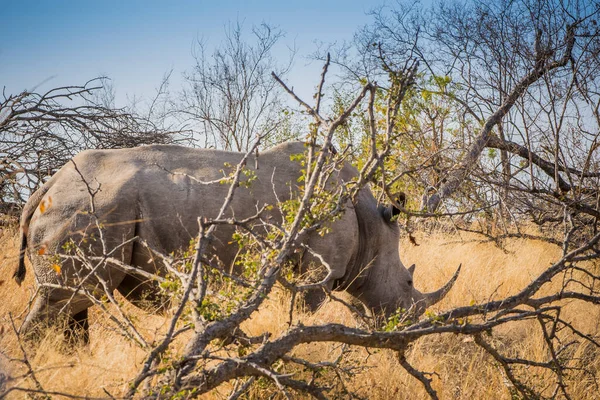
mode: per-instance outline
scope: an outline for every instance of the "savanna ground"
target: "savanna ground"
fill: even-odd
[[[460,262],[463,266],[462,274],[451,292],[433,311],[504,297],[517,292],[560,256],[560,248],[547,243],[523,239],[508,240],[500,247],[471,234],[419,232],[416,236],[418,247],[403,239],[401,246],[402,259],[406,266],[416,262],[415,282],[419,289],[431,290],[443,284]],[[51,329],[35,343],[25,343],[24,348],[38,380],[45,390],[94,397],[119,397],[139,370],[146,352],[123,337],[99,311],[91,308],[91,345],[72,349],[65,347],[61,331]],[[511,399],[510,385],[499,365],[476,344],[471,337],[448,334],[425,337],[416,342],[407,355],[412,365],[434,375],[432,385],[442,399]],[[9,316],[19,325],[33,288],[33,273],[29,274],[21,288],[11,278],[18,252],[16,229],[4,229],[0,241],[2,252],[0,268],[0,357],[1,378],[13,377],[3,389],[14,385],[34,387],[25,366],[20,360],[24,355],[13,331]],[[347,373],[342,376],[345,388],[339,384],[334,391],[337,397],[345,397],[345,389],[371,399],[424,399],[428,397],[421,384],[402,369],[392,352],[354,348],[343,360]],[[488,338],[504,355],[546,361],[549,356],[539,329],[532,329],[531,322],[517,322],[494,329],[493,336]],[[573,398],[582,399],[600,398],[596,379],[578,366],[596,372],[600,370],[600,359],[597,348],[576,343],[577,338],[564,338],[575,342],[570,348],[573,370],[565,376]],[[247,333],[256,335],[266,332],[281,332],[288,328],[289,299],[278,289],[275,296],[243,326]],[[595,335],[599,333],[600,307],[574,302],[563,307],[563,317],[575,324],[585,333]],[[341,304],[328,302],[314,315],[299,314],[304,324],[338,322],[354,327],[357,323],[352,316]],[[144,335],[151,341],[167,328],[168,316],[146,314],[130,305],[125,305],[126,310],[133,315]],[[300,346],[294,354],[314,362],[334,361],[341,352],[340,344],[319,343]],[[532,366],[524,366],[525,382],[542,389],[551,375]],[[249,394],[250,398],[265,398],[269,395],[279,396],[273,385],[259,378]],[[212,393],[208,398],[226,398],[234,385],[228,385]],[[26,397],[19,391],[8,394],[9,399]],[[550,286],[559,287],[560,282],[553,282]]]

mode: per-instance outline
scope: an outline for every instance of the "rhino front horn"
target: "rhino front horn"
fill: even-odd
[[[441,288],[434,292],[426,293],[424,294],[424,298],[426,303],[426,307],[431,306],[442,300],[445,296],[451,289],[457,279],[461,269],[462,264],[460,264],[458,268],[450,280]]]

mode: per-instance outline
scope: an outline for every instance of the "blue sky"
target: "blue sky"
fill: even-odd
[[[295,45],[298,52],[289,81],[295,87],[306,86],[312,88],[317,84],[321,65],[316,63],[309,64],[305,57],[316,49],[314,41],[318,40],[326,43],[351,39],[357,28],[371,21],[366,12],[380,3],[354,0],[254,1],[118,1],[56,1],[0,0],[0,87],[5,87],[8,94],[36,88],[40,91],[61,85],[79,85],[94,77],[105,75],[111,78],[117,94],[118,105],[122,105],[132,96],[151,97],[166,72],[173,69],[172,89],[176,90],[182,72],[193,66],[192,45],[199,37],[208,41],[209,46],[217,43],[224,37],[224,26],[231,22],[241,21],[246,29],[263,22],[280,27],[286,34],[281,47],[281,57],[285,60],[284,45]]]

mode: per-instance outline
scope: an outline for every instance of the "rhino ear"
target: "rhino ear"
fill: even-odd
[[[396,207],[393,205],[387,205],[389,206],[381,207],[380,211],[382,216],[386,222],[390,223],[392,221],[393,217],[399,214],[400,210]]]
[[[411,277],[413,276],[415,269],[416,265],[414,264],[412,264],[408,269],[409,274],[410,272]]]
[[[396,196],[396,200],[399,205],[403,208],[405,208],[407,200],[407,197],[405,193],[403,192],[399,192]]]
[[[382,209],[382,215],[387,222],[391,222],[392,218],[401,213],[401,209],[396,206],[396,204],[403,208],[405,207],[406,203],[406,194],[403,192],[399,192],[396,196],[396,202]]]

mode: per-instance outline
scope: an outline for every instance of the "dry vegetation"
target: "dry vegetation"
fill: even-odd
[[[432,399],[599,398],[600,354],[600,262],[600,80],[600,3],[596,1],[483,1],[439,2],[428,10],[407,2],[373,11],[373,22],[358,32],[352,45],[321,55],[325,64],[312,106],[298,97],[273,66],[270,51],[280,34],[268,28],[254,31],[258,42],[247,48],[239,29],[228,32],[228,44],[210,60],[202,53],[179,104],[164,96],[165,115],[145,118],[101,106],[91,95],[101,87],[83,86],[6,97],[0,105],[3,161],[0,172],[1,209],[18,209],[29,195],[79,149],[128,147],[139,143],[170,142],[187,138],[166,128],[153,137],[156,126],[191,126],[193,139],[203,139],[203,146],[248,151],[226,181],[231,187],[226,198],[201,200],[223,202],[218,215],[202,215],[191,264],[170,263],[166,293],[180,303],[179,311],[148,316],[122,299],[106,308],[128,324],[117,328],[97,306],[92,309],[89,346],[65,346],[62,330],[55,326],[25,344],[17,332],[35,290],[32,272],[20,288],[11,278],[18,256],[16,229],[7,225],[0,238],[0,397],[130,398],[148,396],[172,399],[203,394],[208,398],[288,398],[312,395],[317,398]],[[290,311],[291,292],[312,286],[284,274],[298,245],[311,234],[320,233],[362,186],[369,185],[382,204],[392,201],[406,226],[436,224],[442,219],[479,232],[421,230],[402,242],[401,255],[405,265],[417,264],[416,287],[424,292],[441,287],[460,263],[463,270],[454,288],[417,323],[397,309],[388,324],[366,323],[340,303],[328,303],[314,315]],[[299,138],[310,143],[298,204],[276,201],[285,217],[283,227],[275,227],[262,212],[241,221],[228,214],[236,187],[252,182],[245,162],[263,145]],[[218,271],[204,257],[215,228],[232,223],[252,239],[242,265],[258,275],[243,283]],[[344,162],[358,167],[357,182],[339,181],[334,194],[323,185]],[[359,267],[390,266],[389,254],[367,239],[365,247],[376,249]],[[104,241],[102,251],[61,255],[89,268],[86,257],[102,255],[102,268],[110,268]],[[93,204],[96,193],[74,163],[90,196],[90,209],[77,210],[93,217],[99,233],[104,225]],[[381,274],[372,293],[380,294],[397,281]],[[287,92],[300,106],[278,108],[280,94]],[[149,344],[145,350],[125,337],[131,330]],[[329,66],[343,73],[324,89]],[[47,244],[29,242],[29,251],[43,256]],[[111,296],[114,286],[90,297],[98,303]],[[62,108],[75,95],[90,106]],[[327,250],[341,252],[340,240],[328,242]],[[59,110],[57,120],[46,121],[47,110]],[[231,285],[226,296],[211,286]],[[24,212],[24,233],[34,212]],[[51,264],[56,274],[65,276],[63,265]],[[250,345],[237,328],[258,340]],[[378,299],[375,307],[391,304]],[[321,254],[326,265],[331,254]],[[356,278],[347,270],[344,279]]]
[[[560,256],[560,248],[543,242],[520,239],[508,240],[500,247],[469,234],[420,234],[416,235],[419,246],[411,245],[407,240],[402,243],[402,256],[405,264],[417,263],[416,279],[426,291],[438,287],[451,275],[456,264],[463,263],[463,272],[455,287],[436,309],[442,309],[500,298],[516,293]],[[61,331],[51,330],[34,345],[26,344],[24,348],[43,389],[96,397],[120,396],[126,391],[128,383],[138,372],[146,352],[121,336],[97,310],[92,309],[91,345],[74,349],[65,348]],[[419,369],[434,374],[433,386],[441,398],[473,399],[484,398],[511,399],[510,387],[496,363],[469,336],[448,335],[426,336],[413,345],[407,355],[410,362]],[[369,399],[424,399],[429,397],[421,384],[400,367],[395,355],[389,351],[372,351],[355,347],[344,359],[344,365],[352,367],[342,379],[347,389]],[[34,386],[31,377],[23,377],[28,371],[21,361],[23,354],[12,330],[9,315],[13,316],[19,324],[33,286],[31,273],[20,289],[10,277],[18,254],[15,231],[8,229],[1,236],[2,260],[0,267],[0,309],[2,334],[0,341],[2,374],[11,377],[5,386]],[[533,329],[531,321],[502,325],[487,339],[506,356],[517,356],[546,362],[549,357],[539,329]],[[566,379],[572,398],[583,399],[597,398],[597,380],[583,369],[600,371],[600,359],[596,348],[573,337],[563,337],[564,343],[574,341],[568,349],[572,358],[570,366],[583,368],[568,372]],[[271,299],[242,327],[250,334],[283,332],[288,326],[288,301],[276,291],[275,298]],[[562,317],[576,324],[585,333],[597,335],[600,322],[600,307],[573,301],[562,309]],[[345,307],[329,302],[313,316],[302,315],[306,323],[341,322],[351,327],[357,323]],[[315,362],[335,360],[341,352],[340,344],[314,343],[298,347],[293,355]],[[127,304],[128,311],[132,312],[146,337],[151,340],[165,330],[166,317],[146,314]],[[553,386],[554,378],[547,372],[528,367],[526,383],[539,389]],[[260,377],[247,396],[251,398],[266,398],[267,394],[277,393],[277,389],[269,382]],[[226,398],[233,387],[229,385],[212,392],[211,398]],[[338,384],[335,390],[336,396],[343,397],[345,388]],[[20,398],[25,395],[21,392],[12,392],[7,398]],[[288,366],[280,363],[280,371],[287,371]],[[295,374],[307,374],[296,367]]]

